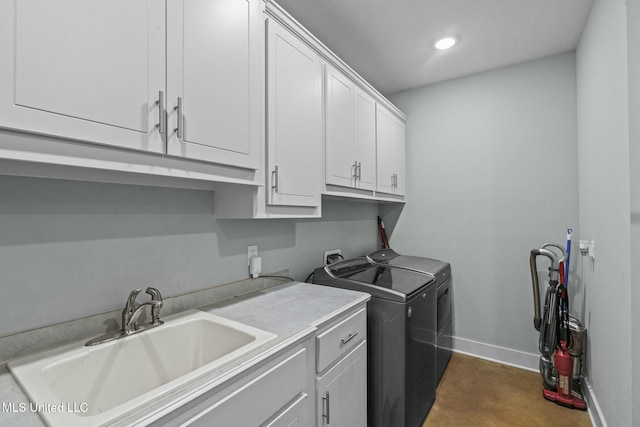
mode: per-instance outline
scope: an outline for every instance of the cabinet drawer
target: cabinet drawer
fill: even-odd
[[[321,372],[341,355],[353,348],[366,337],[366,329],[367,325],[366,318],[366,309],[364,308],[325,331],[321,333],[317,336],[317,371]]]

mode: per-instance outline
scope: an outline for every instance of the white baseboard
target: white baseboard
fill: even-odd
[[[583,383],[583,394],[587,402],[587,406],[589,415],[591,419],[592,425],[595,427],[607,427],[607,424],[592,388],[588,378],[583,378],[582,385]]]
[[[523,369],[535,372],[539,372],[539,354],[533,354],[498,346],[458,337],[452,337],[452,350],[456,352]],[[583,394],[587,402],[588,412],[594,427],[608,427],[594,393],[588,378],[583,378]]]
[[[504,364],[535,372],[539,372],[539,355],[524,352],[471,340],[457,337],[452,337],[453,343],[453,351]]]

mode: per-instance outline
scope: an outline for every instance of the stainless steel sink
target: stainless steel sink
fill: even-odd
[[[230,362],[275,337],[276,335],[201,311],[193,310],[181,314],[167,317],[164,326],[93,347],[85,347],[80,343],[13,361],[8,364],[9,369],[35,405],[44,405],[41,415],[48,424],[54,426],[96,426],[106,424],[155,399],[162,394],[170,392],[219,367]],[[50,410],[53,405],[64,408],[61,412]]]

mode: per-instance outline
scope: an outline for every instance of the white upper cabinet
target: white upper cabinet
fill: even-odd
[[[375,102],[373,98],[356,86],[351,79],[338,70],[327,64],[326,69],[326,166],[325,175],[327,184],[371,190],[375,190],[375,131]]]
[[[355,89],[350,79],[334,68],[326,65],[326,96],[325,100],[326,112],[326,183],[349,187],[354,186],[357,180],[357,171],[355,137],[354,97]]]
[[[15,0],[0,3],[0,53],[3,59],[0,63],[0,127],[159,153],[164,151],[163,139],[157,127],[161,117],[159,97],[165,86],[165,0],[122,0],[118,1],[96,0],[67,0],[63,2],[47,0]]]
[[[46,0],[3,1],[0,7],[0,52],[5,60],[0,63],[0,127],[40,134],[168,155],[175,157],[255,170],[260,168],[261,155],[264,73],[264,2],[259,0],[67,0],[63,2]]]
[[[405,193],[405,123],[401,120],[392,112],[380,105],[377,105],[376,113],[377,123],[377,191],[379,192],[403,196]]]
[[[376,182],[376,104],[373,98],[368,94],[355,86],[355,119],[356,131],[355,135],[356,159],[358,163],[357,174],[357,187],[366,190],[375,190]]]
[[[404,193],[404,128],[403,115],[273,0],[0,0],[0,156],[4,173],[58,178],[100,180],[228,191],[215,208],[226,217],[277,218],[321,216],[321,194],[395,201]],[[217,183],[239,184],[224,188]],[[322,65],[327,64],[326,81]]]
[[[167,152],[171,155],[256,169],[259,168],[260,154],[262,99],[264,32],[262,28],[263,4],[262,0],[167,0],[167,92],[168,128]]]
[[[394,194],[402,196],[406,195],[406,144],[405,140],[406,130],[406,125],[404,121],[399,120],[396,118],[394,125],[394,140],[396,148],[395,149],[396,154],[395,163],[396,173]]]
[[[322,164],[322,66],[319,55],[287,29],[273,19],[267,19],[267,163],[267,203],[271,205],[298,206],[320,206],[321,198]]]

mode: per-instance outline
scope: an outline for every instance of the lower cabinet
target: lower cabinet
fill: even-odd
[[[152,422],[151,426],[198,426],[283,427],[325,427],[367,427],[367,366],[366,305],[359,305],[340,315],[321,324],[316,333],[256,366],[230,380],[228,385],[215,387]]]
[[[347,317],[322,329],[317,336],[316,341],[317,348],[316,371],[316,423],[317,427],[365,427],[367,423],[367,358],[366,335],[366,308],[348,313]]]
[[[327,426],[344,427],[367,426],[367,403],[366,380],[367,374],[366,351],[366,341],[362,341],[358,346],[322,376],[317,378],[317,406],[319,410],[317,422],[318,427]]]
[[[299,346],[254,371],[227,388],[218,392],[213,390],[186,404],[153,424],[157,426],[173,425],[188,426],[308,426],[313,424],[314,407],[311,396],[314,392],[311,371],[313,364],[312,340],[308,340],[303,346]]]

